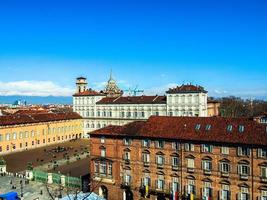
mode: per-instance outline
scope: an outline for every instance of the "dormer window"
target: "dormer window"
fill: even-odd
[[[197,131],[199,131],[201,127],[201,124],[196,124],[195,129]]]
[[[123,141],[124,145],[131,145],[131,141],[132,143],[131,139],[127,138],[124,138]]]
[[[211,124],[207,124],[205,128],[206,131],[209,131],[211,128]]]
[[[227,132],[232,132],[233,126],[229,124],[227,127]]]
[[[244,125],[239,125],[239,129],[238,127],[239,133],[243,133],[245,128]]]

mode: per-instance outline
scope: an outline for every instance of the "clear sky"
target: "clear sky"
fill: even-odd
[[[123,89],[137,85],[148,93],[162,93],[167,87],[189,82],[204,86],[209,92],[210,96],[222,96],[235,95],[243,97],[263,98],[267,99],[267,0],[196,0],[150,1],[144,0],[137,1],[124,0],[120,1],[100,0],[0,0],[0,95],[24,94],[29,95],[71,95],[74,88],[75,77],[82,75],[87,77],[90,86],[99,89],[103,87],[103,82],[107,80],[111,67],[115,78]]]

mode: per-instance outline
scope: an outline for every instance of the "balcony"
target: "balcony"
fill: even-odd
[[[267,183],[267,177],[260,177],[262,183]]]
[[[127,165],[131,164],[130,163],[130,159],[124,159],[124,163]]]
[[[240,179],[243,180],[248,180],[249,176],[250,175],[244,174],[240,174]]]
[[[124,181],[122,182],[120,187],[122,188],[120,189],[130,189],[131,185],[131,182],[126,182]]]
[[[229,172],[221,172],[221,177],[226,178],[230,177],[229,176]]]
[[[204,169],[203,171],[204,175],[211,175],[212,173],[212,171],[210,170]]]
[[[150,163],[148,162],[143,162],[144,167],[149,167],[150,165]]]
[[[174,171],[178,171],[179,170],[179,166],[177,165],[172,165],[172,170]]]
[[[164,164],[161,164],[157,163],[157,168],[159,169],[163,169],[164,168]]]
[[[194,168],[189,168],[188,166],[187,171],[189,173],[193,173],[194,172]]]

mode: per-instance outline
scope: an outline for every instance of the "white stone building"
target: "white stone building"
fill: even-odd
[[[123,92],[117,86],[115,81],[111,76],[104,91],[95,91],[90,88],[88,90],[86,78],[82,77],[78,77],[76,84],[77,87],[76,92],[73,96],[73,107],[74,111],[80,114],[85,120],[85,133],[110,125],[122,125],[137,120],[147,120],[151,115],[170,116],[193,116],[207,117],[207,91],[205,91],[203,87],[189,84],[190,85],[184,85],[169,89],[164,96],[154,95],[156,96],[122,96]]]

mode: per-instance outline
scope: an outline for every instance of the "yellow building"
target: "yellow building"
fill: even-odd
[[[72,112],[68,113],[46,113],[42,114],[20,115],[0,116],[0,155],[9,153],[17,151],[21,151],[34,148],[66,141],[73,139],[80,138],[83,136],[83,119],[79,114]]]

